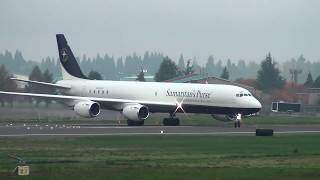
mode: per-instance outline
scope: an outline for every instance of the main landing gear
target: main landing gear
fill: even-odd
[[[236,128],[240,128],[241,124],[241,122],[242,116],[239,112],[236,116],[234,123],[234,127]]]
[[[179,118],[175,118],[175,114],[170,113],[170,117],[168,118],[164,118],[163,121],[163,125],[166,126],[178,126],[180,125],[180,121]]]

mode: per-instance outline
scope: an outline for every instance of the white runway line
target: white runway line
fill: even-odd
[[[165,134],[157,133],[95,133],[97,134],[93,133],[84,134],[86,133],[81,134],[77,133],[73,134],[53,134],[45,133],[43,134],[16,134],[0,135],[0,137],[17,137],[36,136],[116,136],[139,135],[163,135]],[[167,135],[225,135],[244,134],[250,134],[254,135],[256,133],[254,132],[247,132],[243,131],[245,132],[216,132],[196,133],[164,133]],[[281,131],[279,132],[273,132],[276,134],[295,134],[314,133],[320,133],[320,131]]]
[[[313,131],[283,131],[275,132],[273,133],[280,134],[295,134],[310,133],[320,133],[320,129],[319,131],[317,130]]]

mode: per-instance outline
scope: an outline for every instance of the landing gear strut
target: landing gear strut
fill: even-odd
[[[242,116],[239,112],[236,116],[236,118],[234,124],[235,129],[236,128],[240,128],[241,124],[241,117],[242,119],[241,115]]]
[[[175,114],[170,114],[170,117],[168,118],[164,118],[163,121],[163,125],[166,126],[179,126],[180,122],[179,118],[175,118]]]

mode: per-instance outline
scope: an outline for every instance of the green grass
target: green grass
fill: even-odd
[[[288,179],[320,179],[320,135],[292,135],[268,137],[224,136],[178,136],[160,135],[158,136],[129,136],[53,137],[0,138],[0,179],[16,178],[10,174],[15,165],[15,161],[9,158],[6,154],[16,154],[25,158],[31,167],[31,179],[48,179],[47,175],[52,179],[170,179]]]

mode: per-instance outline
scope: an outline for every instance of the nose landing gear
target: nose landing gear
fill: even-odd
[[[180,125],[180,121],[179,118],[176,118],[174,113],[170,113],[170,117],[168,118],[164,118],[163,121],[163,125],[166,126],[178,126]]]

